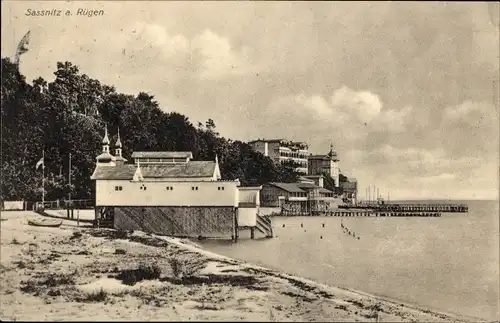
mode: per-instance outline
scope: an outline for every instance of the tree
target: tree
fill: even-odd
[[[348,178],[342,174],[339,174],[339,181],[340,183],[345,182],[349,181],[348,180]]]
[[[37,77],[30,86],[19,72],[18,67],[7,58],[2,58],[2,90],[1,94],[2,114],[2,132],[1,195],[3,199],[20,199],[39,200],[41,196],[41,169],[36,170],[34,166],[45,152],[45,189],[47,199],[64,199],[71,190],[72,198],[90,198],[93,193],[90,177],[95,166],[95,158],[100,152],[105,125],[111,133],[112,147],[116,140],[116,131],[120,129],[124,157],[129,160],[133,150],[160,150],[191,151],[196,160],[214,160],[217,154],[223,178],[230,180],[239,179],[243,185],[259,185],[272,181],[295,182],[299,175],[295,170],[298,165],[290,162],[278,166],[269,158],[254,150],[247,143],[224,138],[217,131],[215,121],[209,118],[204,124],[198,121],[196,128],[187,116],[174,112],[164,112],[152,94],[140,92],[135,96],[116,92],[113,86],[103,84],[80,72],[79,67],[69,62],[58,62],[54,80],[49,82]],[[71,187],[68,179],[70,153],[71,157]]]

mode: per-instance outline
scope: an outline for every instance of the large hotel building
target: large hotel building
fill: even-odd
[[[303,142],[295,142],[282,139],[272,139],[268,140],[264,139],[259,139],[249,142],[249,143],[255,151],[261,152],[265,156],[269,157],[277,163],[282,163],[288,160],[292,160],[300,165],[296,170],[304,174],[308,174],[308,145]]]

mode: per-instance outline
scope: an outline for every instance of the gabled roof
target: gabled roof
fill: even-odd
[[[150,178],[189,178],[212,177],[214,174],[216,163],[212,161],[191,161],[185,164],[165,165],[153,165],[141,164],[140,166],[142,174],[145,179]],[[123,164],[125,165],[109,166],[100,167],[98,164],[91,178],[94,180],[132,180],[136,170],[137,166],[130,164]]]
[[[132,158],[188,158],[192,159],[193,157],[192,152],[184,151],[136,151],[132,153]]]

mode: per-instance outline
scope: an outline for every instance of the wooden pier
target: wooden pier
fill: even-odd
[[[336,210],[334,211],[318,212],[306,213],[286,212],[282,212],[280,216],[320,216],[343,217],[441,217],[441,212],[401,212],[387,211],[365,210]]]
[[[321,214],[316,214],[318,215],[340,217],[440,217],[442,213],[436,212],[402,212],[380,211],[373,211],[336,211],[324,212]]]
[[[468,206],[465,204],[402,204],[390,203],[376,204],[359,204],[355,206],[339,206],[339,208],[344,209],[358,209],[371,210],[377,212],[390,212],[403,213],[407,212],[428,213],[468,213]]]

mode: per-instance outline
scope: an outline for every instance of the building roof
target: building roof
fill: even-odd
[[[189,178],[212,177],[214,174],[216,163],[212,161],[190,161],[189,163],[172,165],[153,165],[141,164],[140,166],[142,174],[145,179],[150,178]],[[124,164],[111,167],[107,166],[103,167],[97,166],[91,178],[94,180],[132,180],[136,170],[137,166],[132,164]]]
[[[272,185],[290,193],[304,193],[311,189],[318,189],[320,193],[332,193],[334,192],[324,188],[322,188],[314,184],[306,183],[282,183],[272,182],[268,185]]]
[[[340,185],[342,189],[355,190],[357,189],[357,182],[340,182]]]
[[[283,139],[258,139],[254,140],[247,142],[250,144],[256,142],[280,142],[285,140]]]
[[[312,154],[306,157],[309,159],[330,159],[330,156],[326,155],[312,155]]]
[[[304,175],[300,177],[304,177],[305,179],[316,178],[314,179],[319,178],[324,178],[324,175],[320,174],[316,174],[318,175]]]
[[[275,142],[284,143],[288,143],[294,145],[302,145],[307,146],[309,145],[305,142],[301,142],[293,141],[285,139],[281,138],[283,139],[261,139],[253,140],[248,142],[249,144],[257,142],[264,142],[271,143]]]
[[[304,189],[308,189],[321,188],[313,183],[295,183],[299,188]]]
[[[189,158],[193,158],[193,156],[191,152],[185,151],[136,151],[132,153],[132,158]]]
[[[114,156],[114,157],[116,161],[121,161],[125,162],[128,160],[124,158],[121,156],[118,155]]]
[[[261,190],[262,188],[262,186],[250,186],[246,187],[239,187],[239,190]]]
[[[314,183],[314,180],[310,178],[303,176],[299,176],[298,178],[298,182]]]
[[[297,186],[297,183],[285,183],[271,182],[268,184],[279,188],[285,191],[292,193],[305,193],[305,191],[301,189]]]
[[[104,163],[116,160],[115,156],[112,155],[108,152],[104,152],[97,156],[97,161],[103,163]]]

